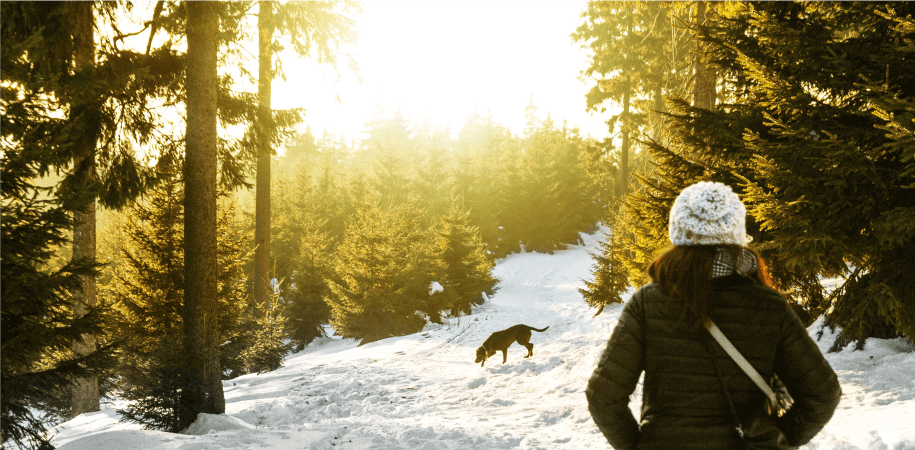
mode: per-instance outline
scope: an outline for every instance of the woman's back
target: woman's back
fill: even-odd
[[[731,189],[719,183],[698,183],[682,191],[671,211],[670,232],[673,247],[650,266],[649,274],[655,282],[639,288],[625,306],[586,391],[592,418],[615,449],[655,448],[688,449],[733,449],[742,447],[731,408],[721,388],[726,389],[741,425],[747,426],[749,416],[765,407],[765,395],[709,335],[704,326],[710,318],[765,380],[777,374],[795,400],[793,407],[777,420],[766,415],[758,424],[766,431],[767,448],[788,448],[808,442],[829,421],[842,395],[837,377],[783,296],[771,288],[762,258],[747,248],[743,229],[745,209]],[[641,420],[637,422],[628,408],[629,399],[643,370],[645,374]]]

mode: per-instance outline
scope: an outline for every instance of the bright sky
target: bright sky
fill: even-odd
[[[549,114],[559,126],[565,119],[571,127],[579,127],[584,135],[601,139],[607,135],[606,118],[586,112],[585,95],[588,89],[578,78],[580,71],[587,67],[586,53],[569,36],[581,22],[580,14],[586,7],[586,1],[376,1],[363,2],[364,12],[358,23],[359,40],[355,55],[363,82],[360,86],[353,74],[344,72],[339,80],[330,68],[285,57],[283,62],[287,80],[274,80],[272,104],[274,108],[306,107],[306,122],[318,136],[324,129],[333,134],[357,137],[378,106],[400,107],[408,117],[418,120],[428,115],[435,125],[448,125],[454,136],[475,107],[481,113],[490,112],[496,122],[508,127],[516,134],[522,131],[525,123],[524,110],[532,96],[542,118]]]

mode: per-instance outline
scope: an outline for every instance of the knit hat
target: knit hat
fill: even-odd
[[[734,244],[745,246],[747,242],[745,223],[746,210],[739,198],[727,185],[715,182],[700,182],[684,189],[675,201],[670,213],[669,224],[669,238],[674,245],[701,245]]]

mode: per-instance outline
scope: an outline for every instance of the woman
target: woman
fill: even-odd
[[[614,449],[735,449],[743,446],[716,371],[716,364],[739,419],[743,421],[764,404],[765,395],[719,346],[705,329],[707,319],[713,320],[733,344],[767,381],[776,373],[796,402],[785,415],[764,424],[774,431],[768,448],[792,448],[808,442],[830,420],[842,394],[837,377],[783,296],[773,289],[762,258],[746,247],[745,208],[735,193],[723,183],[701,182],[687,188],[678,196],[670,212],[669,235],[674,246],[648,267],[652,283],[639,288],[625,306],[586,390],[591,416]],[[627,405],[642,372],[645,372],[641,421],[637,423]]]

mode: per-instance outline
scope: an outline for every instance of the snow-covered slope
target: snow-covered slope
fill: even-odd
[[[65,450],[148,449],[339,449],[346,450],[393,449],[445,450],[464,449],[606,449],[610,448],[590,419],[583,390],[622,307],[613,305],[595,318],[576,290],[589,275],[592,262],[587,252],[596,250],[596,236],[583,236],[584,246],[575,246],[552,255],[529,253],[512,255],[498,262],[494,274],[501,280],[497,294],[470,315],[449,320],[446,325],[429,325],[419,334],[380,341],[359,347],[352,340],[320,339],[286,361],[285,367],[271,373],[241,377],[224,383],[227,406],[225,415],[203,415],[183,434],[143,431],[134,425],[119,423],[113,408],[83,415],[58,427],[54,443]],[[807,449],[872,449],[915,450],[915,349],[902,340],[872,340],[864,351],[845,351],[827,356],[841,378],[845,396],[834,419]],[[498,354],[481,367],[473,362],[476,348],[493,332],[520,323],[549,329],[543,333],[533,332],[534,356],[524,360],[525,349],[516,344],[511,347],[506,365]],[[641,400],[637,390],[631,405],[636,412]],[[827,329],[821,346],[832,343]]]

